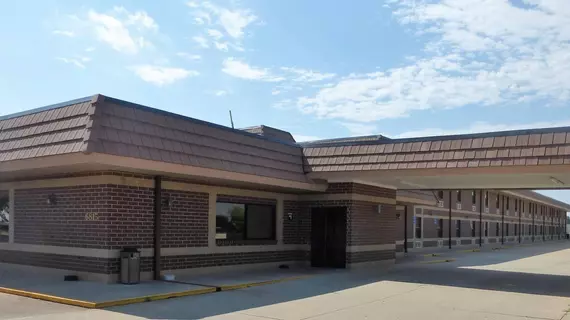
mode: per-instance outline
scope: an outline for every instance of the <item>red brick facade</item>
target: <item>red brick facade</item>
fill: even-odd
[[[167,190],[163,190],[163,199],[168,199],[169,206],[163,205],[162,218],[162,233],[161,242],[163,247],[208,247],[208,225],[209,203],[209,194],[207,193]]]

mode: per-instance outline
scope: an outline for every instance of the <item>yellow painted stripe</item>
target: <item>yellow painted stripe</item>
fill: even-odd
[[[427,257],[437,257],[443,255],[440,253],[432,253],[430,254],[425,254],[422,256]]]
[[[33,292],[15,289],[0,287],[0,292],[10,294],[32,298],[58,303],[86,308],[103,308],[153,301],[162,300],[171,298],[188,296],[216,292],[216,288],[205,288],[189,290],[184,291],[159,294],[130,298],[113,300],[102,302],[94,302],[71,299]]]
[[[34,292],[10,288],[0,287],[0,292],[3,293],[16,295],[26,297],[47,301],[76,306],[87,308],[96,308],[96,303],[92,302],[72,299],[66,298],[45,294]]]
[[[441,260],[437,260],[421,261],[420,264],[430,264],[443,263],[452,262],[456,260],[454,259],[443,259]]]
[[[102,302],[95,303],[95,308],[106,308],[115,306],[119,306],[138,303],[162,300],[172,298],[188,296],[197,295],[216,292],[216,288],[202,288],[200,289],[187,290],[185,291],[168,293],[151,295],[144,296],[132,298],[114,300]]]
[[[302,276],[297,276],[284,278],[265,281],[255,282],[245,283],[233,285],[224,285],[220,286],[221,291],[226,291],[233,290],[242,289],[250,287],[266,285],[289,281],[301,279],[309,277],[309,275],[304,275]]]
[[[463,250],[455,251],[461,253],[475,252],[479,252],[482,250],[478,249],[466,249],[468,250]]]

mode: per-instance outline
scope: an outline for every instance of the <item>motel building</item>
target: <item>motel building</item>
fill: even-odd
[[[118,279],[121,249],[135,247],[141,252],[141,279],[160,279],[164,275],[242,268],[276,267],[282,264],[340,268],[393,264],[399,252],[452,247],[562,241],[566,234],[566,214],[570,206],[529,190],[534,189],[564,189],[570,184],[570,128],[552,128],[424,138],[392,139],[380,135],[296,143],[290,133],[266,126],[234,129],[100,95],[97,95],[0,117],[0,204],[6,204],[0,211],[0,262],[42,272],[74,273],[83,279],[112,282]]]

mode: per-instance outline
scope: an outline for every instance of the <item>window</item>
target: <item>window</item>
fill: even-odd
[[[505,226],[505,236],[509,236],[509,225],[508,222]]]
[[[498,238],[499,234],[499,224],[497,221],[496,226],[496,232],[495,233]]]
[[[476,191],[474,190],[472,190],[471,195],[472,201],[472,205],[476,205]]]
[[[228,203],[218,202],[216,205],[216,239],[239,240],[275,240],[275,207],[268,205],[246,204]]]
[[[499,201],[500,202],[499,194],[497,194],[496,199],[496,209],[499,209],[499,203],[500,205]]]
[[[487,190],[485,193],[485,207],[488,208],[489,206],[489,195]]]
[[[516,213],[518,210],[518,199],[514,199],[515,208],[514,206],[514,209]]]
[[[457,203],[461,203],[462,201],[462,191],[460,190],[458,190],[456,196],[456,201]]]
[[[485,222],[484,228],[485,226],[484,235],[486,237],[488,237],[488,232],[489,222]]]
[[[439,238],[443,238],[443,219],[438,219],[437,230],[438,239]]]
[[[506,197],[506,209],[508,212],[509,208],[509,204],[510,203],[509,199],[510,201],[509,197]]]
[[[9,217],[10,219],[9,210],[9,196],[7,191],[0,190],[0,242],[9,242]]]
[[[443,201],[443,197],[444,193],[443,191],[438,191],[437,195],[438,199],[438,201]]]
[[[422,218],[420,217],[416,217],[415,232],[415,238],[421,239],[422,237]]]
[[[475,237],[476,235],[476,223],[475,221],[471,221],[471,237]]]
[[[518,226],[516,223],[514,226],[514,235],[517,236],[518,236]]]
[[[461,237],[461,220],[457,220],[455,221],[456,227],[456,237],[459,238]]]

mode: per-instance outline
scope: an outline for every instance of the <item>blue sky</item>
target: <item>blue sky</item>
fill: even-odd
[[[0,37],[4,44],[0,50],[0,93],[3,99],[0,115],[98,93],[104,94],[229,126],[228,110],[232,110],[237,128],[263,124],[289,130],[299,141],[353,135],[381,134],[391,137],[419,136],[570,125],[570,2],[566,0],[425,0],[345,1],[303,0],[181,1],[122,0],[72,1],[52,0],[36,1],[23,0],[5,3],[0,25]],[[564,192],[556,196],[570,202],[570,197]]]

